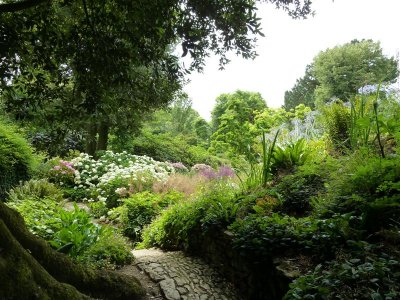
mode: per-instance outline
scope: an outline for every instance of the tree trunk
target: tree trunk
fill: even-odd
[[[67,256],[54,250],[44,241],[38,238],[28,231],[22,218],[18,212],[9,208],[0,201],[0,299],[90,299],[90,297],[105,299],[142,299],[144,292],[137,279],[110,271],[98,271],[87,268],[75,263]]]
[[[97,125],[94,121],[90,120],[88,125],[87,128],[86,143],[85,148],[85,152],[89,154],[90,155],[95,156],[95,154],[97,146]]]
[[[97,150],[107,150],[108,143],[109,127],[109,126],[108,122],[104,121],[102,121],[98,129],[98,137]]]

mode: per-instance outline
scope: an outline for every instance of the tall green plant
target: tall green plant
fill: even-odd
[[[265,136],[265,132],[263,132],[263,168],[262,187],[266,187],[271,171],[272,160],[275,147],[277,138],[279,133],[279,130],[277,130],[272,143],[268,148],[268,152],[266,151],[267,149]]]
[[[266,187],[271,175],[272,158],[273,156],[279,131],[278,129],[272,142],[268,147],[265,136],[265,132],[263,132],[262,137],[262,163],[250,163],[250,172],[245,172],[246,176],[246,180],[244,182],[241,180],[244,189],[252,189],[257,188],[261,186]]]
[[[366,96],[362,96],[360,97],[356,97],[350,100],[351,107],[350,114],[350,129],[349,127],[350,144],[352,149],[356,149],[360,146],[367,146],[372,127],[373,120],[370,114],[370,98]]]
[[[274,151],[273,158],[272,168],[274,172],[281,170],[288,170],[297,165],[302,165],[308,160],[309,154],[307,145],[306,140],[302,138],[296,142],[287,144],[284,148],[276,146]]]
[[[350,138],[349,136],[351,124],[351,114],[348,108],[344,105],[342,101],[339,100],[325,106],[322,110],[322,114],[324,118],[324,126],[328,135],[334,146],[335,150],[343,151],[345,149],[350,147]]]
[[[377,138],[380,150],[381,157],[384,158],[385,158],[384,148],[383,147],[381,139],[380,123],[378,119],[378,110],[377,112],[378,105],[377,101],[375,101],[373,106],[374,110],[375,122],[376,122]]]

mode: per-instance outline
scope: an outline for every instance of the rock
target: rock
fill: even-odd
[[[147,273],[153,281],[158,282],[166,278],[153,270],[148,270]]]
[[[162,291],[167,300],[180,300],[181,298],[179,293],[176,289],[174,280],[169,278],[166,279],[161,281],[160,282],[159,284]]]
[[[188,291],[186,288],[182,287],[177,287],[177,289],[181,296],[184,295],[185,295],[189,292]]]
[[[184,277],[179,277],[175,278],[176,285],[181,286],[183,286],[189,283],[189,281]]]
[[[136,256],[136,265],[140,266],[153,281],[158,282],[162,293],[167,300],[219,300],[224,299],[235,300],[239,299],[232,285],[225,281],[217,271],[200,259],[188,257],[179,251],[173,252],[165,252],[155,249],[148,249],[144,250],[138,250],[138,256],[135,249],[132,253]],[[222,289],[219,287],[226,287]]]

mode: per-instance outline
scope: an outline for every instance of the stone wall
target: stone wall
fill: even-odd
[[[282,299],[288,289],[288,285],[292,279],[285,276],[283,272],[277,269],[272,257],[267,257],[261,262],[254,262],[248,257],[242,256],[238,250],[233,248],[233,235],[228,231],[217,230],[208,230],[206,234],[198,230],[196,234],[192,236],[188,250],[188,252],[201,257],[221,271],[222,274],[238,288],[242,295],[243,299],[254,300]]]

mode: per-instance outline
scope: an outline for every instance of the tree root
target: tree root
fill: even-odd
[[[142,299],[144,291],[137,279],[110,271],[99,271],[86,268],[74,262],[67,256],[54,250],[44,241],[30,233],[25,224],[23,219],[19,213],[7,207],[4,203],[0,202],[0,299],[90,299],[90,297],[104,299],[133,299],[131,300]]]

